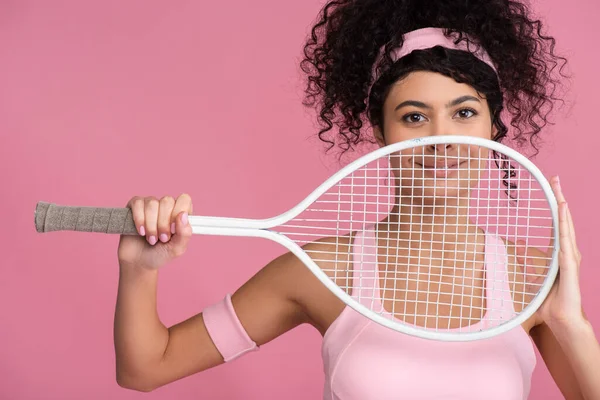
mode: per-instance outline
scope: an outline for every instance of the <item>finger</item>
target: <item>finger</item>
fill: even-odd
[[[571,238],[572,244],[573,244],[577,254],[579,254],[579,251],[577,246],[576,233],[574,228],[574,224],[572,218],[571,211],[570,213],[570,208],[567,203],[567,214],[569,229],[571,234]]]
[[[566,201],[560,184],[560,180],[558,176],[555,176],[550,179],[550,184],[556,199],[560,211],[560,204]],[[556,239],[554,233],[551,237],[550,242],[547,253],[547,256],[551,257],[554,250]],[[560,220],[560,215],[559,218]],[[560,244],[560,239],[559,242]]]
[[[190,195],[184,193],[179,196],[176,200],[171,215],[171,231],[174,235],[176,232],[176,225],[175,220],[182,212],[186,212],[189,216],[192,212],[192,200]]]
[[[558,203],[566,203],[566,200],[560,184],[560,181],[558,175],[552,179],[553,183],[552,187],[556,197]],[[573,227],[572,219],[570,211],[567,205],[567,216],[569,229],[572,236],[573,243],[576,243],[575,231]]]
[[[174,198],[170,196],[165,196],[160,199],[159,203],[158,220],[157,226],[158,232],[158,237],[161,242],[165,243],[169,241],[171,235],[170,228],[171,216],[173,208],[175,204]]]
[[[567,215],[569,228],[571,236],[570,239],[571,243],[577,263],[577,271],[579,271],[580,264],[581,260],[581,254],[578,247],[576,240],[576,235],[572,218],[568,204],[566,205],[567,211]]]
[[[526,259],[526,245],[525,241],[521,239],[516,241],[515,246],[515,252],[517,259],[518,264],[524,267],[525,267],[527,262]]]
[[[189,240],[192,235],[192,229],[189,223],[189,215],[185,210],[177,215],[174,222],[176,234],[172,236],[170,243],[170,252],[173,257],[177,257],[183,254],[187,247]]]
[[[137,230],[141,236],[145,236],[145,231],[144,224],[145,226],[144,205],[144,198],[136,196],[129,201],[126,207],[131,209],[132,213],[133,220]]]
[[[578,261],[576,257],[573,243],[571,239],[571,233],[568,224],[568,216],[569,212],[567,203],[563,203],[560,208],[561,238],[561,246],[559,254],[559,267],[560,281],[559,290],[562,294],[562,298],[569,301],[578,311],[581,307],[581,296],[579,282],[578,265]]]
[[[157,226],[158,222],[159,202],[156,198],[152,197],[146,197],[145,200],[145,211],[146,237],[149,243],[152,245],[156,244],[158,235],[158,231]]]
[[[546,275],[547,265],[544,258],[539,256],[534,250],[534,248],[528,248],[525,241],[521,240],[517,240],[515,248],[515,254],[518,265],[522,267],[524,277],[525,289],[526,293],[534,293],[538,291],[540,283],[544,280]]]
[[[526,245],[525,241],[521,240],[517,240],[515,244],[515,253],[517,264],[518,266],[522,267],[523,281],[523,289],[522,289],[524,293],[530,293],[531,289],[531,276],[528,269],[528,265]]]
[[[559,226],[560,242],[559,263],[562,279],[565,284],[570,286],[572,284],[577,283],[577,261],[575,255],[573,244],[571,240],[571,234],[568,219],[568,208],[567,203],[561,203],[559,206]]]
[[[568,222],[567,207],[567,203],[561,202],[559,205],[559,232],[560,246],[560,250],[566,254],[571,252],[571,236],[570,227]]]
[[[557,176],[556,176],[552,178],[551,179],[550,183],[558,203],[565,202],[566,202],[566,200],[561,186],[559,177]]]

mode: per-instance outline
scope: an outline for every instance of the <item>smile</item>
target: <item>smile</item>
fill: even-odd
[[[466,160],[459,163],[455,162],[455,161],[450,164],[446,164],[445,162],[439,162],[435,164],[425,164],[425,165],[415,161],[415,165],[420,167],[437,177],[441,177],[441,178],[449,176],[452,173],[460,168],[464,164],[468,162]]]

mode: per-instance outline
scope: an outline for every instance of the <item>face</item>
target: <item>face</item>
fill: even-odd
[[[474,88],[437,73],[420,71],[411,73],[393,85],[383,107],[383,130],[376,128],[375,133],[380,145],[387,145],[415,138],[439,135],[460,135],[491,139],[495,133],[486,99],[480,96]],[[472,145],[452,145],[429,146],[403,151],[399,158],[392,158],[392,168],[399,168],[401,178],[400,189],[412,198],[431,199],[462,198],[479,180],[479,170],[487,166],[488,151]]]

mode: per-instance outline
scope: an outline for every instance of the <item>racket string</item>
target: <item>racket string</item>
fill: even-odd
[[[542,286],[553,256],[546,254],[553,236],[553,219],[544,190],[528,171],[513,160],[491,157],[489,149],[457,146],[456,155],[442,154],[421,146],[407,153],[391,154],[365,165],[341,180],[298,216],[280,227],[278,231],[304,247],[305,251],[336,284],[363,305],[390,318],[402,320],[435,330],[468,329],[477,321],[488,327],[501,323],[528,306]],[[496,254],[496,248],[487,248],[487,236],[499,237],[509,254]],[[477,276],[474,264],[484,265]],[[541,250],[531,254],[527,253],[533,246]],[[501,266],[491,261],[504,257]],[[534,266],[521,265],[522,258]],[[374,241],[364,240],[367,235],[373,236]],[[354,243],[358,236],[362,237],[358,246]],[[401,258],[411,262],[400,263]]]

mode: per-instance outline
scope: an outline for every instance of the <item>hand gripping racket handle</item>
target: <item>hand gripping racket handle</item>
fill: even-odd
[[[130,208],[120,208],[61,206],[55,204],[44,202],[39,202],[36,207],[35,214],[35,224],[37,232],[69,231],[88,232],[94,232],[112,234],[134,235],[138,234],[134,222]]]

